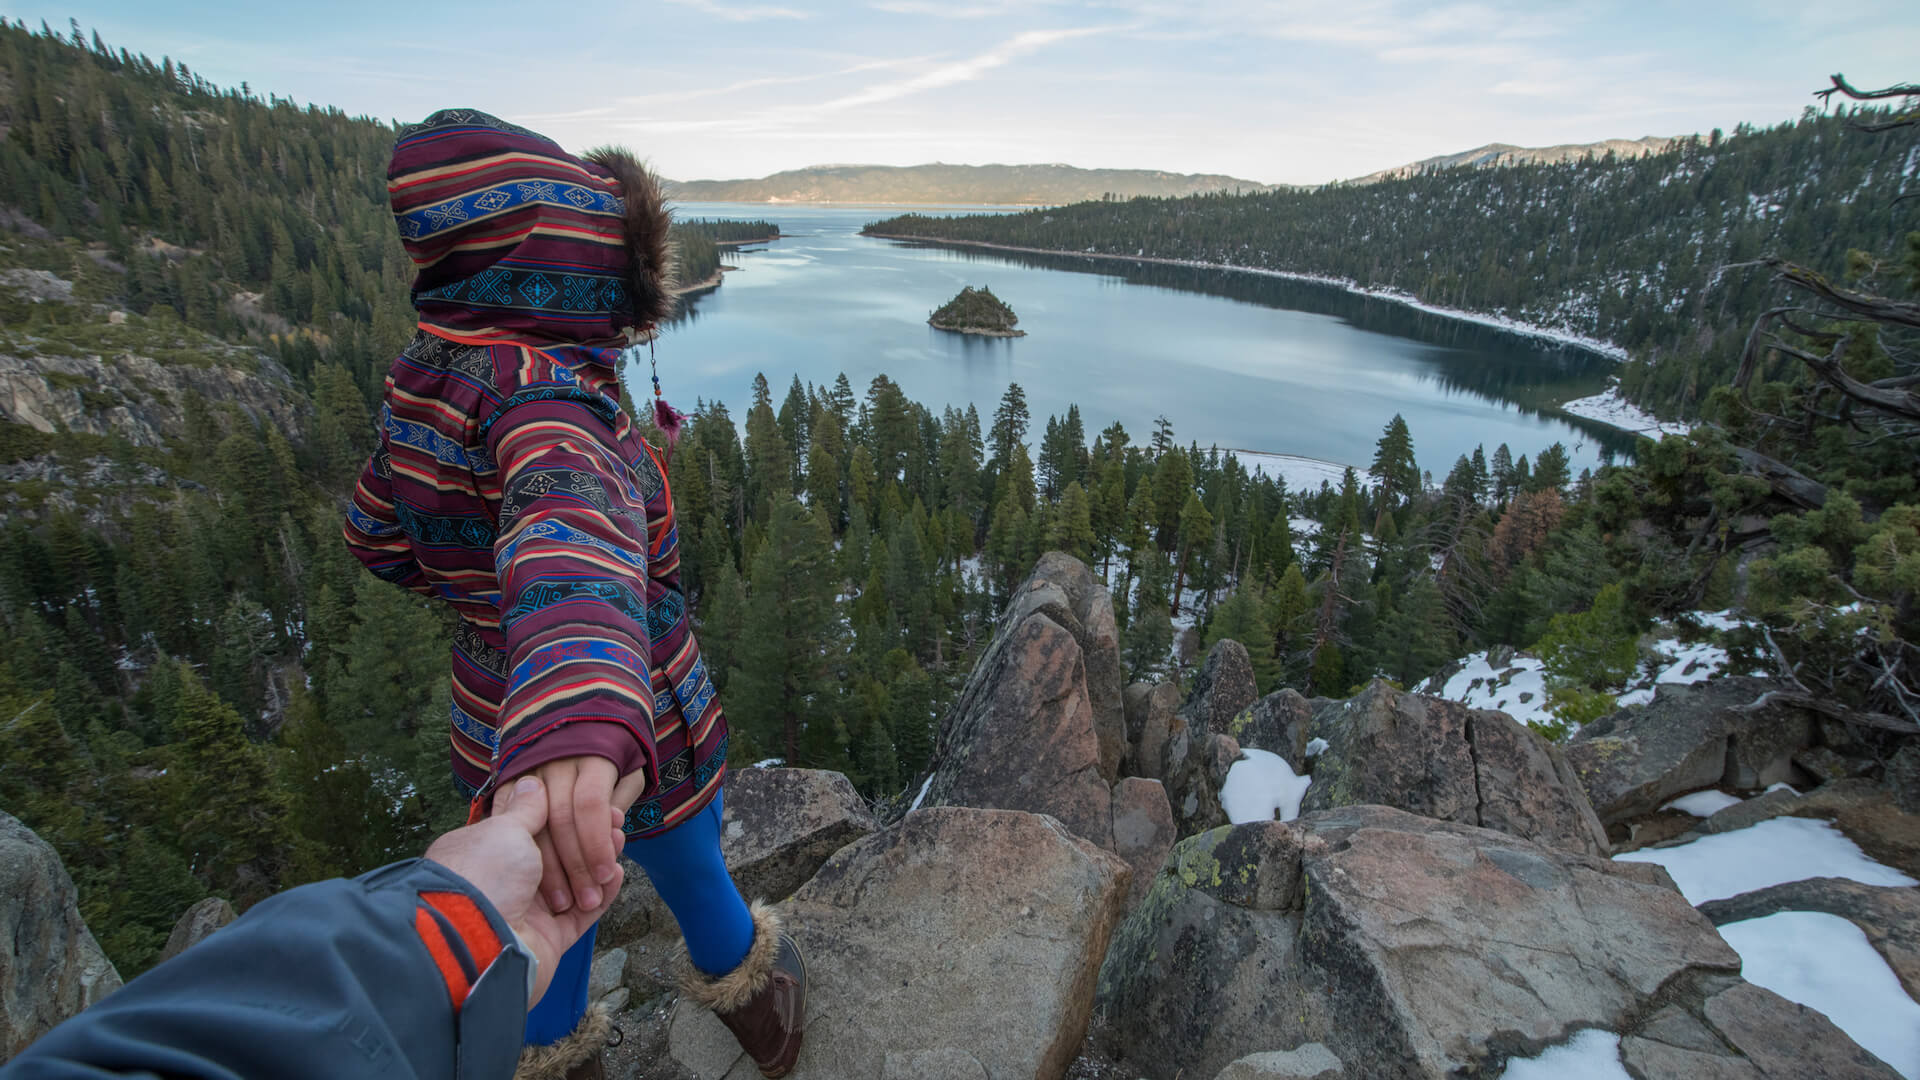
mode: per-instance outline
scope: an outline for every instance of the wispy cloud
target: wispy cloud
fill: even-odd
[[[965,4],[933,2],[933,0],[882,0],[869,5],[872,9],[892,14],[922,16],[949,19],[976,19],[1013,14],[1022,8],[1010,3]]]
[[[815,113],[833,112],[892,100],[921,92],[975,80],[992,70],[1006,65],[1018,58],[1059,42],[1111,32],[1116,27],[1085,27],[1023,32],[980,54],[958,61],[940,65],[912,78],[870,86],[855,93],[803,109]]]
[[[692,8],[730,22],[749,22],[770,19],[805,19],[810,17],[810,13],[791,8],[766,5],[741,5],[725,4],[712,0],[667,0],[671,3]]]

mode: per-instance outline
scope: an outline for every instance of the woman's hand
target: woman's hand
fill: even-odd
[[[535,836],[542,864],[541,893],[551,911],[557,914],[577,907],[597,912],[605,907],[619,887],[618,854],[623,843],[618,825],[645,789],[645,773],[637,771],[622,778],[611,760],[593,754],[549,761],[526,775],[538,777],[546,789],[548,810],[545,831]],[[596,823],[605,823],[611,814],[617,825],[611,834]],[[502,812],[497,799],[494,813]]]
[[[618,865],[599,906],[578,905],[557,913],[539,893],[544,859],[535,839],[548,829],[551,806],[547,791],[535,775],[523,776],[496,797],[493,814],[487,820],[443,835],[427,851],[425,856],[455,872],[484,894],[537,959],[537,979],[528,1003],[529,1008],[541,998],[564,952],[602,916],[622,881]],[[608,806],[597,830],[603,843],[617,844],[624,814]]]

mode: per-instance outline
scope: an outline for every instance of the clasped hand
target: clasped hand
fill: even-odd
[[[541,894],[552,911],[558,914],[576,908],[598,911],[618,892],[620,870],[617,857],[624,841],[618,826],[631,804],[645,791],[645,773],[637,771],[621,778],[613,761],[593,754],[553,760],[532,770],[547,790],[549,810],[546,829],[535,836],[542,862]],[[612,813],[617,828],[611,835],[601,826]],[[496,799],[495,813],[501,812]]]
[[[612,876],[601,883],[607,889],[594,906],[567,904],[557,911],[540,891],[545,851],[535,837],[546,838],[559,804],[535,773],[520,778],[497,796],[492,817],[441,836],[424,855],[460,875],[487,898],[535,956],[537,976],[529,1007],[543,995],[561,956],[604,914],[621,882],[621,871],[616,862]],[[602,845],[618,844],[624,814],[607,806],[597,819],[599,827],[573,831],[597,833]],[[572,818],[573,825],[585,825],[585,819]]]

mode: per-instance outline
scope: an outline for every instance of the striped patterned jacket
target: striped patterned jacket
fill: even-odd
[[[561,757],[593,752],[614,759],[622,775],[645,768],[648,791],[629,813],[627,831],[634,837],[669,827],[702,808],[723,779],[727,726],[695,641],[680,583],[677,535],[668,487],[658,461],[619,405],[614,350],[461,343],[423,329],[393,363],[380,416],[380,442],[355,489],[344,532],[350,548],[376,576],[452,604],[460,618],[453,645],[452,764],[457,779],[472,793]]]
[[[674,514],[663,468],[619,404],[617,366],[627,330],[654,326],[671,306],[667,215],[652,175],[617,150],[581,160],[532,132],[472,110],[445,110],[401,132],[388,173],[395,222],[417,271],[412,293],[421,329],[392,364],[380,410],[378,443],[355,489],[343,533],[354,554],[378,577],[450,603],[460,617],[453,644],[451,763],[458,784],[481,800],[498,784],[555,759],[590,754],[610,758],[624,775],[643,770],[649,783],[625,824],[630,837],[663,831],[702,809],[717,791],[726,770],[727,726],[693,636],[682,588]]]

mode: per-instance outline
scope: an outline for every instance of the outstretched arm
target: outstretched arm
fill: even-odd
[[[561,953],[603,912],[582,910],[556,917],[535,896],[541,863],[531,837],[546,825],[547,799],[530,778],[503,797],[499,816],[441,837],[424,858],[397,863],[350,881],[336,880],[304,886],[258,904],[244,917],[48,1033],[0,1069],[3,1080],[157,1077],[233,1080],[266,1076],[302,1080],[361,1075],[420,1080],[510,1074],[520,1049],[526,1007],[545,987],[532,969],[551,973]],[[618,832],[618,820],[608,817],[605,831]]]
[[[553,910],[601,906],[615,870],[619,845],[597,826],[611,808],[624,811],[645,787],[657,787],[653,723],[654,704],[645,625],[648,534],[645,504],[616,448],[617,406],[592,390],[568,382],[555,370],[554,381],[529,383],[482,422],[503,486],[494,564],[500,587],[501,626],[510,662],[509,683],[500,711],[500,742],[494,766],[496,784],[536,771],[548,786],[554,811],[541,842],[545,872],[542,890]]]

